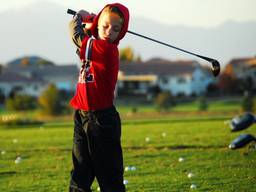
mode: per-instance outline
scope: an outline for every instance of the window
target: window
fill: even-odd
[[[182,77],[178,77],[180,78],[177,78],[177,83],[181,84],[186,83],[186,79]]]
[[[169,82],[167,77],[161,77],[161,82],[164,84],[168,84],[168,82]]]

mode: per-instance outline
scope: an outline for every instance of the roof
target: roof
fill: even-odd
[[[156,59],[152,59],[146,62],[121,62],[120,65],[120,71],[127,75],[143,74],[143,75],[147,74],[166,75],[191,75],[198,66],[200,66],[198,62],[192,61],[171,61],[159,59],[158,58]]]
[[[20,75],[16,73],[9,72],[5,72],[0,74],[0,83],[18,83],[16,82],[23,83],[33,83],[44,82],[40,79],[36,78],[28,78]]]
[[[78,72],[78,67],[75,65],[60,65],[62,66],[58,65],[60,66],[48,66],[39,71],[39,74],[45,77],[46,76],[67,76],[69,75],[76,76]]]
[[[256,57],[249,57],[245,58],[238,58],[232,59],[229,63],[229,65],[231,65],[235,67],[239,67],[247,65],[248,66],[256,65]]]
[[[37,76],[43,78],[51,76],[57,77],[58,76],[68,76],[72,75],[76,76],[78,72],[78,69],[76,65],[44,65],[40,66],[34,65],[32,66],[25,66],[27,67],[21,66],[11,67],[9,66],[4,69],[6,70],[4,71],[13,73],[12,72],[20,74],[25,73],[30,73],[34,75],[32,76]]]

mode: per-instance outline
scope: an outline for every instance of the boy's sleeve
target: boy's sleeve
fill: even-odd
[[[78,49],[80,50],[81,46],[82,46],[82,42],[85,36],[88,36],[87,32],[86,34],[85,32],[82,25],[82,16],[78,14],[77,13],[71,21],[70,21],[69,25],[69,29],[71,37],[72,40]]]

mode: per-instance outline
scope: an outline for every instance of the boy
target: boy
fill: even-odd
[[[73,169],[71,173],[71,178],[69,192],[91,192],[90,188],[96,176],[96,178],[102,192],[121,192],[125,191],[125,187],[123,183],[123,160],[121,144],[120,140],[121,136],[121,128],[120,117],[113,104],[114,93],[119,67],[119,55],[117,46],[119,42],[124,36],[128,29],[129,17],[129,12],[126,7],[119,3],[107,4],[97,16],[90,14],[86,11],[82,10],[76,14],[70,24],[70,30],[73,41],[78,49],[78,53],[83,64],[79,76],[76,93],[70,103],[75,110],[74,119],[74,132],[72,156],[73,162]],[[85,31],[83,28],[83,22],[87,23]]]

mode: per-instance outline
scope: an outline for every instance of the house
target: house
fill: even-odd
[[[4,73],[14,73],[25,78],[32,79],[40,79],[48,84],[55,84],[58,89],[72,92],[75,91],[77,79],[78,69],[76,65],[36,65],[26,66],[18,65],[14,67],[12,66],[6,65],[8,66],[4,69]]]
[[[3,72],[5,73],[0,73],[0,95],[6,98],[10,96],[15,93],[25,94],[37,97],[41,94],[44,89],[46,88],[47,84],[46,82],[40,79],[31,77],[32,78],[22,76],[16,73],[10,72]]]
[[[233,59],[227,64],[226,68],[227,70],[231,70],[231,72],[236,78],[244,80],[250,80],[252,84],[254,89],[256,89],[256,57],[249,57],[247,58],[239,58]]]
[[[196,61],[170,61],[156,58],[150,60],[146,62],[121,62],[120,67],[118,78],[118,93],[126,93],[143,94],[147,94],[149,90],[153,87],[157,87],[164,91],[169,91],[173,96],[182,95],[199,95],[206,92],[208,85],[214,82],[212,75],[208,69],[202,66]]]

